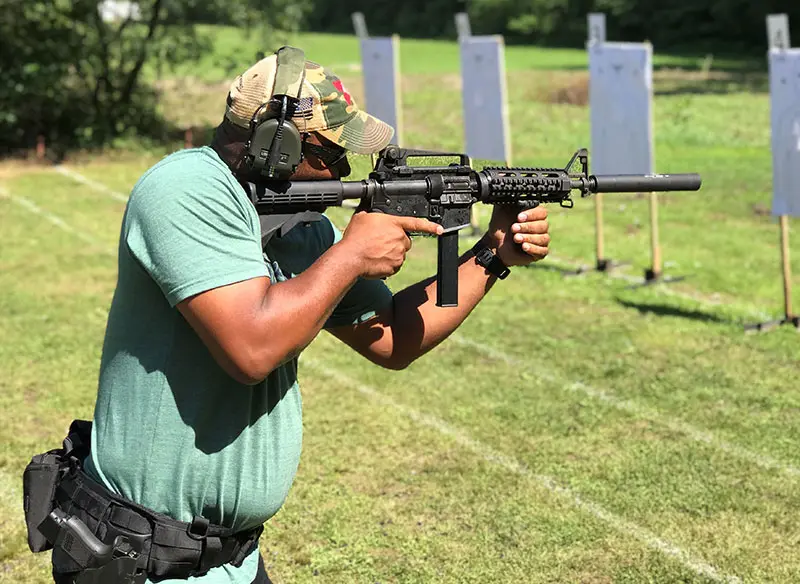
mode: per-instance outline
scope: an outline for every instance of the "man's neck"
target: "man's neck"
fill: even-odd
[[[216,129],[212,140],[210,146],[233,172],[238,175],[241,172],[244,159],[244,150],[249,134],[247,130],[236,126],[227,121],[223,121]]]

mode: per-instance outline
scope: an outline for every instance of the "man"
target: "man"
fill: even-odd
[[[457,328],[497,280],[468,253],[460,261],[458,307],[436,308],[436,279],[429,279],[392,294],[382,279],[398,272],[411,245],[407,232],[441,233],[441,227],[422,219],[356,211],[342,235],[326,220],[298,226],[262,247],[259,218],[237,179],[259,179],[248,164],[246,146],[253,134],[253,122],[272,96],[276,74],[275,54],[256,63],[231,85],[226,111],[211,146],[173,153],[148,170],[133,188],[121,227],[118,282],[109,315],[101,365],[90,455],[85,462],[86,473],[113,493],[179,521],[199,525],[200,538],[204,535],[203,520],[242,533],[257,531],[282,506],[297,470],[301,447],[301,402],[297,378],[297,356],[323,328],[379,366],[399,370],[436,346]],[[350,174],[346,153],[371,154],[387,146],[394,132],[388,125],[360,111],[338,78],[315,63],[304,62],[305,74],[299,95],[305,106],[291,119],[303,136],[303,158],[291,180],[337,179]],[[545,209],[539,208],[519,214],[497,206],[483,241],[508,266],[525,265],[545,257],[549,240]],[[192,581],[204,584],[246,584],[269,581],[256,548],[242,560],[214,566]],[[64,572],[54,557],[55,573]]]

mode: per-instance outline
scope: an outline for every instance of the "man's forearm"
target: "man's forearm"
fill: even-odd
[[[427,279],[410,286],[395,294],[394,299],[392,326],[392,347],[391,351],[393,358],[407,364],[429,351],[450,335],[465,319],[496,282],[497,278],[489,274],[484,267],[477,264],[472,253],[467,252],[459,259],[458,282],[458,307],[436,307],[437,285],[435,277]],[[484,240],[494,252],[490,237],[485,237]]]

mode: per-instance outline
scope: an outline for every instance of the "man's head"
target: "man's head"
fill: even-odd
[[[287,54],[300,55],[300,63],[282,60],[279,68],[277,53],[262,59],[233,81],[229,91],[224,121],[217,130],[213,146],[239,175],[253,174],[247,161],[249,152],[245,145],[252,140],[256,128],[264,128],[263,121],[276,115],[275,110],[268,107],[271,98],[278,92],[299,98],[294,115],[287,118],[286,127],[291,122],[297,129],[302,141],[303,159],[292,178],[338,178],[349,173],[346,151],[364,154],[376,153],[389,143],[394,133],[391,126],[360,110],[338,77],[318,64],[304,60],[301,52],[295,50],[282,52],[284,58]]]

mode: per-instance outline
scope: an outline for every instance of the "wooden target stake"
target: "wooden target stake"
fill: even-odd
[[[46,153],[46,147],[45,138],[43,135],[39,135],[37,139],[36,154],[38,160],[44,160]]]
[[[776,102],[784,101],[783,96],[774,94],[775,88],[774,82],[782,74],[773,70],[773,66],[778,62],[774,57],[790,49],[788,16],[784,14],[773,14],[767,16],[767,24],[770,54],[770,79],[772,87],[771,94],[773,114],[772,127],[773,139],[773,165],[775,192],[773,196],[773,210],[777,202],[783,212],[779,214],[780,242],[784,300],[784,314],[783,319],[747,325],[743,328],[748,332],[761,331],[787,324],[793,325],[796,329],[800,329],[800,316],[794,315],[792,307],[792,290],[789,239],[789,216],[785,211],[787,205],[786,201],[781,201],[779,197],[785,197],[785,182],[778,179],[786,170],[786,164],[778,165],[782,158],[774,156],[774,152],[785,151],[777,140],[779,123],[774,116],[779,107]]]
[[[781,252],[783,281],[784,299],[784,313],[786,321],[792,321],[795,326],[799,326],[798,317],[793,315],[792,306],[792,294],[791,271],[789,247],[789,223],[787,215],[780,215],[780,230]]]

